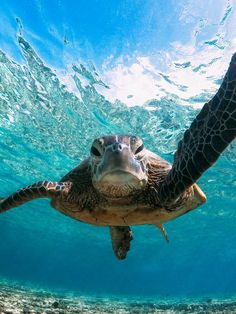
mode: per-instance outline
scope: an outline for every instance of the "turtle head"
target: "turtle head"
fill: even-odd
[[[121,135],[116,135],[112,136],[106,136],[95,139],[91,147],[91,155],[90,159],[92,172],[92,181],[95,188],[101,193],[108,197],[117,198],[130,195],[145,187],[148,179],[146,165],[147,161],[146,154],[146,150],[141,139],[135,136]]]

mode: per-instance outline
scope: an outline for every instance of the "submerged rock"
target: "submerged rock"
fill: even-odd
[[[58,301],[54,301],[52,304],[53,309],[54,308],[58,308],[59,306],[59,302]]]

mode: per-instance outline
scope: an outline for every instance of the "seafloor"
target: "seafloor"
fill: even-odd
[[[200,314],[211,313],[236,313],[236,301],[232,300],[224,300],[206,299],[201,302],[191,300],[179,302],[169,301],[152,301],[131,300],[94,297],[78,297],[78,296],[55,293],[51,293],[44,291],[39,291],[12,285],[0,284],[0,314],[14,314],[21,313],[26,314],[35,313],[39,314],[62,313],[69,314],[84,313],[114,313],[121,314],[130,313],[134,314],[159,313],[196,313]]]

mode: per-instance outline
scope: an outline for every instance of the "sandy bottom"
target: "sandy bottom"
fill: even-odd
[[[172,301],[147,301],[123,299],[119,300],[118,298],[113,299],[109,298],[81,297],[71,295],[73,294],[66,295],[33,290],[11,285],[0,284],[0,314],[16,314],[20,313],[27,314],[35,313],[39,314],[60,313],[70,314],[83,313],[112,313],[121,314],[130,313],[134,314],[159,313],[195,313],[199,314],[214,313],[236,313],[236,300],[221,300],[207,299],[201,302],[199,301],[181,301],[180,303]]]

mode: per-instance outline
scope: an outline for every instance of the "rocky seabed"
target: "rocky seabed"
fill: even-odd
[[[227,300],[222,300],[206,299],[202,301],[183,301],[179,302],[167,301],[163,302],[151,300],[146,301],[123,299],[119,300],[118,298],[112,299],[110,298],[84,297],[55,293],[51,293],[44,291],[39,291],[26,288],[4,285],[0,285],[0,314],[58,314],[97,313],[112,313],[123,314],[130,313],[134,314],[159,313],[189,313],[193,314],[220,313],[225,313],[230,314],[236,313],[236,301],[231,299]]]

